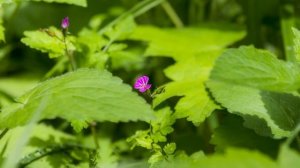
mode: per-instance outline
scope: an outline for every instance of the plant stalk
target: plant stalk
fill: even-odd
[[[176,28],[180,28],[184,27],[184,25],[180,18],[175,11],[171,5],[168,1],[165,1],[161,4],[164,10],[168,16],[175,26]]]

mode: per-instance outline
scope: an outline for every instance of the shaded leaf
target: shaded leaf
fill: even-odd
[[[279,144],[279,142],[267,137],[263,137],[256,134],[255,133],[254,131],[244,127],[242,118],[235,116],[227,116],[223,121],[218,128],[216,128],[213,132],[212,138],[210,142],[215,146],[216,151],[223,151],[227,149],[225,148],[235,147],[251,149],[257,149],[267,154],[270,154],[275,157],[277,153],[278,148],[276,148]],[[236,136],[231,136],[234,135]]]

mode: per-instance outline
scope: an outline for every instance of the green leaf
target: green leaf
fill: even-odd
[[[3,6],[1,5],[7,3],[8,4],[13,2],[13,0],[0,0],[0,8]]]
[[[289,63],[278,60],[271,54],[265,51],[258,50],[251,47],[242,47],[238,49],[229,49],[218,59],[212,72],[210,80],[207,84],[213,96],[222,106],[226,107],[229,112],[240,115],[246,120],[245,125],[250,128],[263,135],[273,136],[276,138],[288,137],[299,121],[300,115],[300,97],[290,94],[282,92],[295,91],[298,87],[299,78],[297,76],[299,75],[298,66],[292,63]],[[283,91],[281,92],[271,92],[272,91]]]
[[[94,69],[80,69],[52,79],[51,79],[42,83],[32,90],[18,99],[18,103],[3,109],[2,113],[0,115],[0,128],[13,127],[26,124],[30,119],[42,100],[46,100],[45,107],[42,111],[40,119],[49,119],[59,117],[71,121],[75,120],[96,121],[109,121],[113,122],[126,121],[135,121],[137,120],[148,121],[153,118],[152,110],[148,104],[140,97],[135,93],[132,92],[130,87],[123,84],[119,78],[112,76],[108,71],[101,71]]]
[[[296,151],[291,149],[286,145],[282,145],[280,151],[278,158],[278,161],[281,168],[298,168],[300,165],[300,156],[299,152]]]
[[[256,149],[267,154],[269,154],[275,157],[277,154],[279,142],[272,139],[268,137],[265,137],[257,135],[253,130],[248,129],[243,126],[243,120],[239,117],[230,115],[225,117],[219,127],[214,130],[212,135],[211,144],[215,145],[216,152],[217,151],[223,151],[228,148],[233,147],[245,148],[250,149]],[[236,136],[231,136],[234,135]]]
[[[165,145],[163,149],[166,154],[168,155],[172,155],[176,149],[176,144],[174,143],[169,143]]]
[[[278,59],[271,52],[256,49],[253,47],[241,47],[238,49],[229,49],[223,53],[223,55],[218,59],[214,68],[212,72],[211,78],[215,79],[229,83],[233,83],[239,85],[247,86],[269,91],[290,92],[295,91],[300,88],[300,66],[291,62],[285,62]]]
[[[226,150],[225,154],[215,154],[207,157],[201,156],[201,155],[196,158],[190,157],[185,157],[181,156],[177,157],[171,161],[163,161],[160,163],[155,165],[154,167],[157,168],[162,168],[166,167],[179,168],[185,167],[190,168],[226,168],[255,168],[278,168],[277,164],[271,159],[267,156],[255,151],[240,149],[231,148],[231,149]]]
[[[64,3],[72,5],[82,6],[83,7],[87,7],[87,0],[29,0],[31,1],[44,2],[51,3],[55,2],[56,3]]]
[[[128,16],[117,24],[116,26],[112,27],[105,32],[105,33],[109,38],[112,41],[119,40],[123,40],[127,38],[128,36],[132,34],[136,27],[136,22],[135,24],[134,17],[132,16]]]
[[[53,27],[50,27],[52,28],[42,30],[34,31],[25,31],[24,33],[25,37],[20,40],[25,44],[30,47],[38,50],[45,53],[48,53],[50,58],[54,58],[59,57],[65,55],[65,45],[63,41],[63,37],[62,32],[57,29]],[[68,50],[74,50],[74,46],[69,40],[65,40],[67,41]]]
[[[191,121],[195,124],[198,124],[204,121],[211,113],[215,109],[219,108],[209,97],[205,88],[204,83],[208,78],[210,71],[212,68],[214,61],[221,53],[226,46],[243,37],[245,32],[228,29],[230,30],[221,30],[214,28],[207,27],[176,29],[160,29],[148,26],[139,26],[134,33],[131,38],[137,40],[142,40],[150,42],[145,54],[148,56],[164,56],[171,57],[178,62],[165,70],[165,75],[174,81],[172,81],[164,86],[165,91],[155,97],[153,104],[157,106],[164,101],[174,96],[183,96],[178,102],[175,108],[175,116],[178,118],[182,118],[187,117],[187,120]]]
[[[88,125],[87,121],[83,120],[73,120],[72,122],[71,120],[71,125],[76,132],[78,133],[82,131],[82,129],[87,128],[88,128],[89,125]]]
[[[185,60],[196,55],[201,56],[200,54],[214,52],[218,51],[223,50],[223,48],[241,38],[244,36],[244,32],[239,30],[235,30],[226,25],[222,25],[223,29],[216,29],[216,26],[212,25],[208,25],[199,27],[176,29],[160,29],[155,27],[147,26],[138,26],[135,30],[130,39],[145,41],[149,42],[149,46],[146,51],[145,55],[152,56],[166,56],[174,58],[176,60]]]
[[[298,29],[294,28],[292,28],[292,29],[294,36],[294,49],[295,57],[297,62],[300,62],[300,31]]]
[[[2,20],[0,17],[0,42],[3,41],[5,41],[5,37],[4,33],[5,29],[2,24]],[[1,7],[0,6],[0,8],[1,8]],[[1,16],[1,15],[0,14],[0,16]]]

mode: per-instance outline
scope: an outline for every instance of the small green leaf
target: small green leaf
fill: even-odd
[[[89,125],[88,125],[87,121],[77,120],[73,120],[72,122],[71,120],[71,125],[76,132],[78,133],[82,131],[83,130],[81,129],[88,128]]]
[[[148,163],[153,164],[154,164],[162,160],[163,160],[164,157],[162,153],[161,152],[157,152],[155,153],[149,158]]]
[[[176,149],[176,144],[174,143],[167,143],[169,144],[165,145],[163,149],[166,154],[168,155],[172,155]]]
[[[33,31],[25,31],[24,33],[25,37],[20,40],[25,44],[30,47],[38,50],[45,53],[48,53],[50,58],[54,58],[59,57],[65,55],[65,45],[63,41],[63,37],[62,32],[57,29],[53,27],[51,27],[51,28],[43,30]],[[67,41],[68,50],[74,50],[74,46],[69,40],[65,40]]]
[[[101,71],[94,69],[80,69],[76,71],[68,73],[41,83],[35,88],[18,99],[18,103],[3,109],[0,115],[0,128],[13,127],[26,124],[30,119],[42,100],[47,100],[45,107],[42,112],[40,119],[49,119],[59,117],[71,121],[77,120],[94,121],[109,121],[114,122],[125,121],[134,121],[138,120],[147,121],[154,118],[151,108],[144,100],[135,93],[134,94],[129,86],[123,84],[119,78],[112,76],[108,71]]]

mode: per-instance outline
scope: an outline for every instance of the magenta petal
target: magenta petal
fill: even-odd
[[[151,84],[147,84],[145,87],[146,90],[150,89],[152,85]]]
[[[144,87],[143,87],[138,90],[142,93],[148,90]]]
[[[143,76],[139,78],[141,79],[141,80],[144,85],[148,84],[149,78],[148,76]]]
[[[135,83],[134,86],[135,89],[140,89],[142,86],[142,84],[140,83]]]

